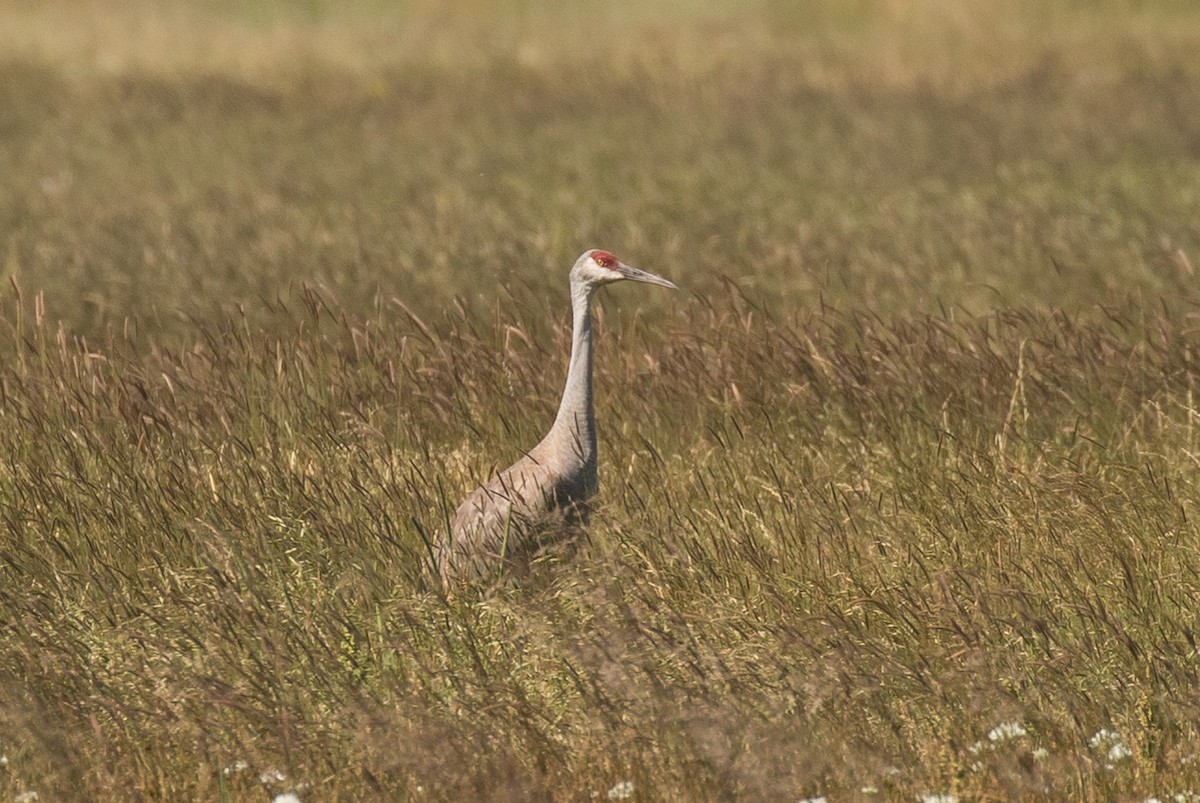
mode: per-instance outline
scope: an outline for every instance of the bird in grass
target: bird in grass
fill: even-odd
[[[587,250],[577,259],[569,274],[573,319],[572,348],[565,386],[555,421],[544,438],[515,463],[472,492],[457,509],[436,551],[435,563],[443,585],[449,590],[457,583],[496,577],[506,572],[519,573],[541,549],[559,539],[571,526],[587,522],[586,500],[597,492],[597,449],[592,377],[592,348],[591,305],[599,287],[625,279],[677,289],[671,281],[625,264],[606,250]]]

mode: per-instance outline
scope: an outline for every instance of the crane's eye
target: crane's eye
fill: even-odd
[[[592,260],[600,267],[608,269],[614,269],[617,263],[616,259],[611,253],[600,251],[592,253]]]

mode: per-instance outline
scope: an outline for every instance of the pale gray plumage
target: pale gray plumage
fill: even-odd
[[[592,388],[592,350],[591,305],[595,291],[604,284],[626,279],[676,288],[670,281],[624,264],[607,251],[588,250],[579,257],[569,273],[573,316],[573,338],[567,377],[558,413],[548,434],[522,458],[471,493],[456,511],[436,552],[437,569],[443,584],[450,588],[455,582],[494,577],[504,571],[521,569],[543,547],[558,539],[568,528],[587,519],[586,500],[597,492],[596,432]]]

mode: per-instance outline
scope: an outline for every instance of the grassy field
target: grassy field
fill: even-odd
[[[5,3],[0,15],[0,800],[266,800],[292,790],[301,800],[950,800],[1200,800],[1200,279],[1200,11],[1191,0],[1002,3],[864,0],[493,3],[81,3]],[[446,600],[430,579],[426,544],[473,485],[537,440],[554,416],[569,347],[566,269],[592,245],[676,281],[678,294],[618,285],[602,292],[596,361],[602,493],[585,541],[570,562],[542,567],[520,586]]]

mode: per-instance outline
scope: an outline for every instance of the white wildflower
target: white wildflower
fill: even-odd
[[[1021,723],[1013,721],[1000,723],[989,731],[987,738],[994,743],[1005,741],[1022,737],[1028,733]]]
[[[632,796],[634,789],[632,781],[624,780],[619,782],[609,789],[607,794],[608,800],[623,800]]]
[[[9,757],[5,754],[0,754],[0,768],[3,768],[7,766],[9,762]]]
[[[1133,754],[1123,741],[1119,733],[1103,728],[1092,736],[1088,743],[1093,750],[1105,751],[1107,759],[1106,769],[1113,769],[1115,763],[1131,758]]]
[[[259,776],[259,782],[264,785],[282,782],[286,780],[285,774],[273,768],[261,772]]]
[[[33,803],[39,799],[39,792],[32,790],[28,790],[16,795],[13,799],[14,803]]]
[[[810,798],[802,798],[796,803],[827,803],[826,797],[822,795],[818,795]]]
[[[1173,803],[1200,803],[1200,795],[1191,791],[1183,791],[1174,795],[1172,799]]]
[[[1107,755],[1110,762],[1116,762],[1130,758],[1133,755],[1131,750],[1124,743],[1118,742],[1110,747]]]
[[[977,755],[985,749],[986,745],[981,741],[976,741],[968,748],[970,753],[973,755]]]
[[[1043,760],[1049,757],[1049,750],[1043,747],[1038,747],[1033,750],[1032,753],[1033,758],[1037,760]]]
[[[863,795],[868,796],[875,795],[879,793],[879,788],[873,785],[870,785],[861,787],[860,791]]]
[[[301,798],[293,792],[287,792],[276,795],[272,800],[272,803],[301,803]]]
[[[926,794],[918,799],[923,803],[957,803],[957,797],[951,794]]]
[[[1104,728],[1102,728],[1094,734],[1089,741],[1089,744],[1092,749],[1097,749],[1113,743],[1119,743],[1122,741],[1120,735],[1114,731]]]
[[[223,769],[223,773],[226,777],[246,770],[249,766],[247,762],[243,760],[238,760]]]

